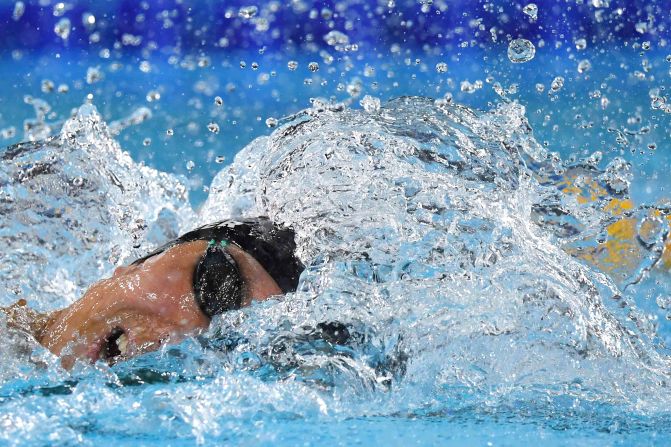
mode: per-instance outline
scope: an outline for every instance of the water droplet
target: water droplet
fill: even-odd
[[[645,34],[648,30],[648,26],[647,22],[639,22],[635,24],[635,28],[637,32],[641,34]]]
[[[671,308],[671,296],[667,296],[659,295],[656,299],[656,303],[659,307],[661,309],[667,309]]]
[[[537,20],[538,8],[536,4],[532,3],[526,5],[523,9],[523,13],[530,17],[533,21]]]
[[[652,248],[655,244],[663,242],[664,231],[666,227],[662,219],[656,216],[647,216],[638,225],[638,237],[640,242],[647,248]]]
[[[606,109],[610,103],[609,99],[605,96],[601,98],[600,104],[602,109]]]
[[[143,140],[143,144],[144,146],[148,146],[151,145],[152,141],[151,138],[148,137]]]
[[[379,98],[373,97],[369,95],[365,95],[360,101],[360,104],[365,111],[369,113],[379,112],[381,106],[381,102]]]
[[[651,108],[655,110],[662,109],[666,103],[666,99],[663,97],[653,96],[651,99]]]
[[[604,171],[599,177],[599,178],[613,193],[618,195],[626,193],[628,190],[632,179],[631,166],[627,161],[619,157],[615,157],[608,165]]]
[[[446,73],[448,70],[448,66],[445,62],[441,62],[437,64],[436,65],[436,71],[439,73]]]
[[[533,44],[528,40],[524,39],[515,39],[510,42],[508,49],[508,58],[514,63],[524,63],[529,61],[533,59],[535,55],[535,48]]]
[[[53,10],[53,15],[56,17],[60,17],[64,15],[66,11],[72,9],[72,5],[64,3],[65,2],[59,2],[54,5]],[[48,5],[49,2],[40,2]]]
[[[17,1],[14,6],[12,17],[14,21],[18,21],[23,15],[25,11],[25,5],[23,1]]]
[[[266,119],[265,123],[267,127],[272,128],[276,127],[278,125],[278,121],[276,118],[270,117]]]
[[[146,95],[146,99],[148,102],[152,102],[160,100],[161,96],[160,92],[156,91],[157,90],[152,90]]]
[[[551,92],[553,93],[557,92],[563,88],[564,84],[564,78],[560,76],[556,76],[553,80],[551,84]]]
[[[582,74],[583,73],[588,71],[592,68],[591,63],[589,60],[585,59],[580,61],[577,68],[578,72]]]
[[[82,15],[82,24],[86,27],[90,29],[91,28],[95,25],[96,21],[96,19],[94,15],[88,12],[87,12]]]
[[[8,139],[13,138],[16,134],[16,128],[13,126],[11,126],[0,130],[0,136],[4,139]]]
[[[219,96],[217,96],[214,98],[214,102],[216,106],[222,106],[224,102],[222,98]]]
[[[171,128],[170,128],[166,130],[166,135],[170,137],[174,135],[174,130]]]
[[[294,60],[289,60],[287,64],[287,67],[292,71],[296,70],[298,66],[298,62]]]
[[[310,62],[308,65],[308,67],[309,71],[313,72],[317,72],[319,69],[319,64],[316,62]]]
[[[41,91],[44,93],[50,93],[54,91],[55,86],[53,82],[50,80],[46,79],[42,81],[41,86]]]
[[[361,80],[357,78],[355,78],[352,82],[347,85],[346,90],[349,95],[353,98],[354,98],[358,97],[361,93],[363,88]]]
[[[481,80],[477,80],[472,83],[467,80],[461,82],[460,87],[461,91],[466,93],[471,94],[475,92],[483,87],[483,84]]]
[[[244,19],[248,20],[254,17],[258,12],[258,7],[253,5],[251,6],[244,6],[240,8],[238,12],[238,16]]]
[[[215,134],[218,134],[220,130],[220,128],[218,124],[214,122],[210,122],[207,127],[209,131]]]
[[[87,70],[86,76],[86,80],[87,84],[93,84],[99,81],[103,78],[103,74],[100,69],[101,68],[97,66],[95,67],[89,67]]]
[[[54,27],[54,31],[62,40],[67,40],[70,34],[71,28],[71,21],[67,18],[61,18]]]
[[[349,44],[349,37],[345,34],[339,31],[334,30],[327,33],[324,37],[324,39],[329,46],[344,46]]]

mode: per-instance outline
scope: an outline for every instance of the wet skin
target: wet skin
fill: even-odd
[[[63,309],[50,314],[38,341],[56,355],[61,356],[63,366],[70,369],[77,359],[93,362],[104,360],[112,363],[158,349],[162,344],[177,343],[186,336],[198,334],[209,326],[210,320],[197,305],[192,287],[195,267],[205,252],[207,241],[195,241],[175,246],[158,255],[151,257],[140,264],[117,268],[111,278],[101,280],[90,287],[80,300]],[[232,243],[226,248],[238,265],[244,286],[243,306],[249,305],[252,300],[262,300],[282,293],[278,285],[254,258]]]

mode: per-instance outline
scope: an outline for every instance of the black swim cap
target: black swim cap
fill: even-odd
[[[209,246],[203,258],[198,264],[194,273],[194,292],[201,310],[210,317],[225,311],[239,308],[242,300],[242,284],[236,262],[226,251],[215,248],[223,240],[236,245],[255,258],[276,282],[283,293],[293,292],[297,288],[300,275],[304,268],[303,264],[295,257],[296,246],[292,229],[275,225],[266,217],[230,219],[206,225],[186,233],[145,256],[132,263],[137,264],[178,244],[200,240],[215,241],[214,246]]]

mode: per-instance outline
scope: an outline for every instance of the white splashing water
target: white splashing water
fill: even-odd
[[[8,292],[16,283],[45,309],[69,302],[88,284],[110,269],[109,252],[126,259],[188,228],[232,216],[265,215],[296,230],[299,256],[307,266],[297,292],[218,317],[206,336],[116,366],[113,370],[81,365],[71,373],[61,371],[43,350],[32,354],[53,366],[45,371],[30,369],[45,388],[61,390],[57,397],[43,391],[5,404],[3,439],[46,439],[47,434],[14,423],[17,417],[75,441],[83,435],[79,428],[94,423],[98,430],[124,437],[162,432],[172,439],[252,439],[272,437],[272,431],[250,421],[304,418],[332,421],[365,416],[466,414],[532,410],[539,417],[596,417],[595,405],[648,413],[668,409],[669,359],[654,345],[655,330],[639,322],[634,298],[621,289],[631,277],[612,278],[571,257],[560,247],[580,243],[579,235],[595,233],[609,219],[596,207],[562,199],[556,185],[539,173],[566,168],[562,162],[548,155],[532,137],[521,106],[511,102],[483,114],[449,102],[400,97],[372,113],[321,104],[284,121],[272,135],[254,140],[213,181],[209,198],[196,216],[186,204],[184,188],[175,178],[135,164],[121,150],[91,106],[82,108],[55,139],[6,149],[2,176],[3,242],[11,247],[3,256],[2,280]],[[17,393],[35,389],[28,375],[10,376],[32,362],[7,351],[13,360],[4,365],[2,390]],[[572,220],[571,229],[537,217],[558,204]],[[604,173],[604,183],[625,185],[617,194],[626,194],[626,167],[617,164]],[[136,229],[138,220],[151,229],[146,238]],[[645,254],[640,267],[647,270],[655,263]],[[642,252],[653,253],[660,242],[654,239]],[[116,423],[118,414],[125,414],[123,428]],[[15,296],[6,291],[5,304]]]

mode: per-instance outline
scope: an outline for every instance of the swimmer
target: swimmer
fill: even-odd
[[[264,217],[252,219],[228,220],[204,226],[185,234],[126,266],[117,268],[112,276],[93,284],[80,299],[64,309],[42,314],[30,309],[24,299],[4,309],[9,326],[28,332],[40,343],[61,358],[62,365],[69,370],[77,359],[94,363],[99,360],[112,364],[155,350],[164,344],[178,343],[186,337],[198,334],[207,329],[212,318],[221,313],[250,305],[254,301],[259,301],[296,290],[300,274],[304,268],[294,254],[296,248],[293,230],[275,225]]]

